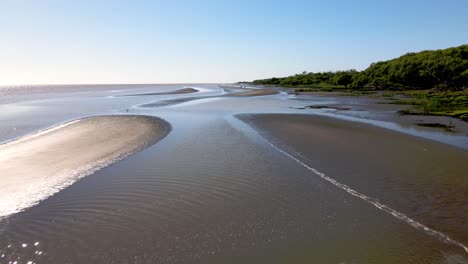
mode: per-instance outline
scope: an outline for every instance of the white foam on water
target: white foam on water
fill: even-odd
[[[260,136],[266,143],[276,150],[289,158],[293,160],[305,168],[321,178],[329,182],[335,186],[360,199],[391,215],[404,222],[419,230],[423,231],[428,234],[432,236],[436,237],[445,242],[463,248],[468,254],[468,247],[462,243],[458,241],[453,239],[447,235],[439,231],[432,229],[400,212],[397,211],[379,202],[375,199],[361,193],[353,189],[348,186],[337,181],[329,177],[323,173],[309,166],[301,161],[297,158],[285,151],[275,145],[266,139],[264,137]]]

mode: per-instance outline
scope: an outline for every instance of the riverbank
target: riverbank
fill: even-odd
[[[297,88],[289,91],[298,94],[308,94],[324,96],[330,95],[335,96],[351,96],[366,97],[380,99],[380,104],[390,104],[406,106],[406,107],[398,112],[401,115],[436,116],[446,116],[456,118],[468,122],[468,90],[460,91],[448,91],[442,92],[427,90],[399,91],[390,91],[386,90],[378,91],[357,91],[341,89],[342,90],[324,90]]]

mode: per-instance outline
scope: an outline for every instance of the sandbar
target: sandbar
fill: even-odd
[[[0,213],[0,217],[15,213],[34,204],[71,184],[80,178],[153,144],[165,137],[172,127],[165,121],[156,117],[131,115],[113,115],[111,116],[98,116],[83,118],[65,123],[0,145]]]

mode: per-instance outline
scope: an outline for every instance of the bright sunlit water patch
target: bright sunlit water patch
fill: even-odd
[[[12,243],[3,248],[0,248],[0,263],[8,263],[12,264],[14,263],[21,264],[19,263],[25,264],[29,264],[42,263],[42,257],[46,254],[41,247],[39,241],[34,241],[29,243],[25,242]]]

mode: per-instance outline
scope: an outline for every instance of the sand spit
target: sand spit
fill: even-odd
[[[73,121],[0,145],[0,213],[0,217],[15,213],[33,205],[71,184],[80,178],[153,144],[165,137],[170,130],[170,125],[165,121],[156,117],[144,116],[118,115],[114,116],[99,116],[85,118]]]
[[[199,92],[199,90],[192,88],[182,88],[184,89],[180,89],[166,92],[150,93],[133,94],[117,96],[119,97],[123,97],[138,96],[158,95],[166,95],[179,94],[183,94]]]

